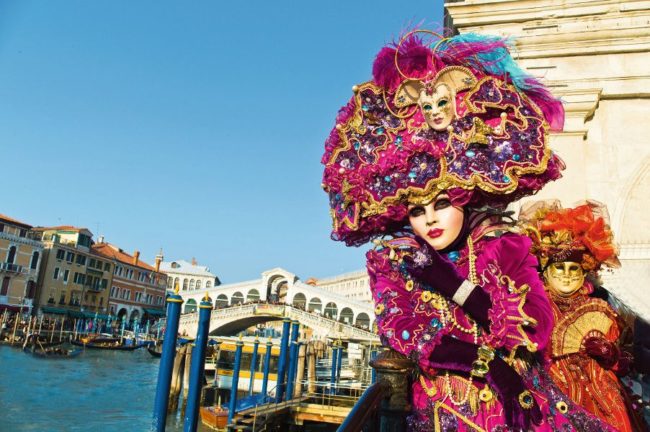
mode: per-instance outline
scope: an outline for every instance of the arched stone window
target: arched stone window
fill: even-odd
[[[36,285],[35,281],[31,280],[30,279],[27,283],[26,288],[26,298],[30,299],[34,299],[36,289]]]
[[[306,298],[305,294],[301,293],[297,293],[294,297],[292,303],[293,306],[299,309],[303,309],[303,311],[306,307]]]
[[[185,305],[184,312],[185,313],[192,313],[196,311],[197,309],[197,304],[195,300],[193,299],[188,299]]]
[[[258,290],[256,289],[250,289],[248,293],[246,299],[247,303],[248,302],[258,301],[260,298],[260,294]]]
[[[229,303],[228,298],[225,294],[219,294],[215,302],[215,309],[218,309],[228,307]]]
[[[338,310],[337,306],[334,302],[330,302],[326,304],[323,315],[326,317],[333,319],[336,319],[338,314]]]
[[[199,279],[200,280],[196,280],[196,288],[197,290],[201,289],[201,280]]]
[[[188,289],[188,285],[189,283],[188,279],[183,279],[183,286],[182,290],[185,291],[189,290]]]
[[[344,323],[349,324],[353,324],[354,322],[354,315],[353,311],[349,308],[348,307],[344,307],[341,311],[340,318],[339,320]]]
[[[357,315],[355,324],[360,327],[362,327],[368,329],[370,328],[370,320],[368,314],[362,312]]]
[[[311,312],[318,312],[318,313],[322,312],[322,302],[319,298],[315,297],[309,301],[308,307],[308,311]]]
[[[240,292],[235,292],[232,296],[231,301],[231,305],[233,305],[240,304],[244,302],[244,297],[242,293]]]
[[[195,280],[193,279],[191,279],[189,283],[189,288],[190,290],[194,290],[195,288]]]
[[[209,279],[207,282],[206,280],[206,288],[210,288],[212,287],[212,283]]]

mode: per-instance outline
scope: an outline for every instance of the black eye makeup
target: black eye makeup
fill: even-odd
[[[409,217],[417,217],[423,215],[425,212],[424,208],[421,206],[414,206],[408,210]]]
[[[447,105],[448,103],[449,102],[445,99],[441,99],[443,100],[438,101],[438,107],[443,107]]]
[[[423,109],[426,111],[428,111],[432,110],[432,105],[428,104],[424,104],[426,105],[423,105]]]

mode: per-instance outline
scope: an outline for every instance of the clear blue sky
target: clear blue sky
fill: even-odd
[[[34,225],[73,225],[86,227],[129,252],[138,249],[149,263],[162,246],[166,260],[198,258],[226,283],[257,278],[261,271],[280,266],[305,279],[310,276],[322,277],[364,268],[364,249],[348,248],[329,239],[331,225],[326,196],[321,187],[323,141],[332,127],[337,109],[350,98],[352,85],[369,79],[372,59],[381,46],[414,22],[436,27],[442,22],[442,1],[244,1],[63,0],[59,1],[1,0],[0,5],[0,165],[4,181],[0,196],[0,212]]]

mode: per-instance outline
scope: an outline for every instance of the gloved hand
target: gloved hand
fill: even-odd
[[[506,362],[497,356],[490,363],[490,369],[486,377],[486,379],[490,385],[497,393],[501,401],[506,419],[508,425],[517,431],[521,430],[528,431],[531,425],[531,421],[537,425],[541,424],[543,418],[539,407],[530,393],[522,399],[526,402],[532,402],[533,405],[529,408],[525,408],[521,403],[522,394],[528,390],[523,381],[513,368],[509,366]]]
[[[458,273],[457,266],[432,248],[423,238],[415,237],[420,247],[404,257],[404,261],[411,276],[423,283],[430,286],[436,291],[451,300],[466,279]],[[483,289],[477,286],[474,289],[461,306],[475,320],[485,329],[489,328],[488,312],[492,305],[490,297]]]
[[[602,337],[592,336],[584,340],[583,345],[585,353],[593,358],[605,369],[610,369],[614,367],[619,360],[620,352],[616,344]]]

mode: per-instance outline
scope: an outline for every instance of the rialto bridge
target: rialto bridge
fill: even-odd
[[[231,284],[221,285],[207,289],[179,292],[184,301],[179,331],[191,335],[196,333],[198,318],[197,307],[206,295],[214,308],[211,316],[210,333],[214,335],[232,335],[251,326],[265,322],[281,320],[286,317],[300,322],[311,329],[315,338],[323,337],[368,340],[376,340],[376,335],[371,331],[374,320],[373,303],[354,300],[335,292],[303,282],[293,274],[281,268],[277,268],[262,273],[261,279]]]

